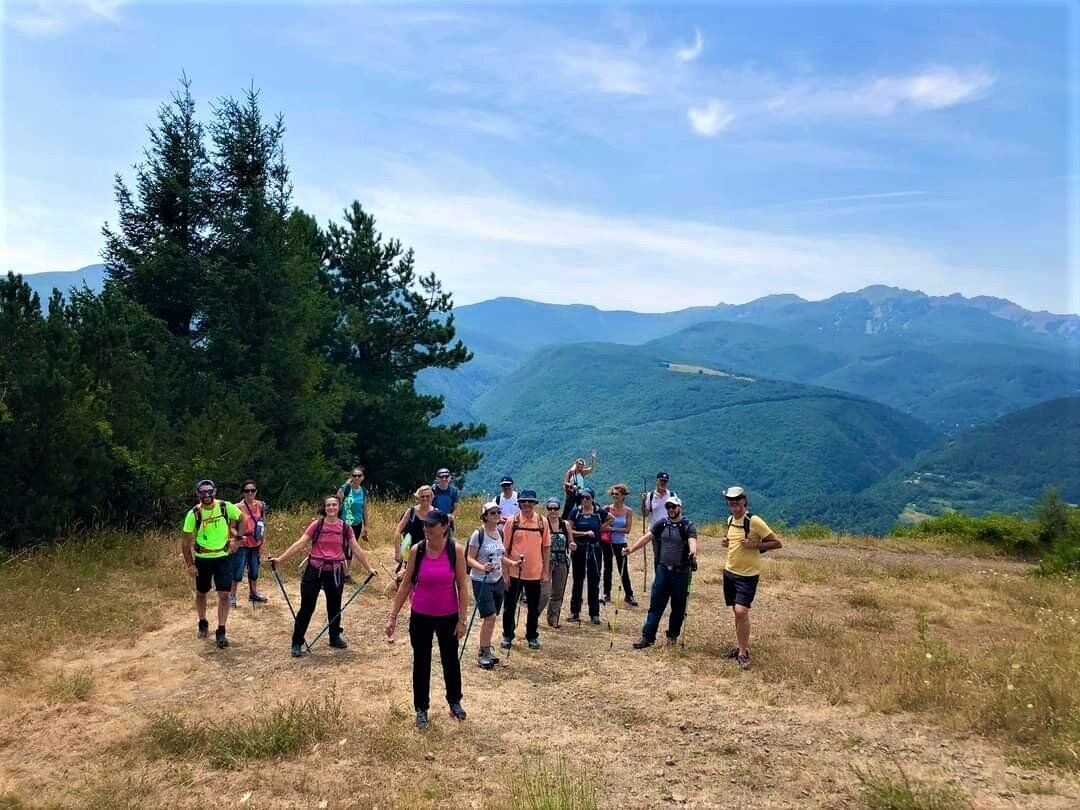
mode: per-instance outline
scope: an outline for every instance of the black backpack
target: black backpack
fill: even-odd
[[[689,521],[684,517],[677,523],[671,523],[669,519],[665,518],[663,522],[663,526],[672,525],[677,527],[683,543],[682,564],[686,564],[689,560],[690,554],[688,526]],[[654,558],[658,565],[660,558],[660,537],[654,536],[653,541]]]
[[[426,540],[423,540],[413,546],[416,550],[415,564],[411,578],[411,582],[414,587],[417,583],[421,564],[426,552]],[[449,560],[452,571],[456,571],[456,542],[448,537],[447,539],[448,553]]]
[[[744,514],[743,523],[744,539],[748,539],[750,534],[751,519],[754,515],[748,511]],[[734,517],[729,515],[726,525],[726,531],[730,530],[731,526],[734,525]],[[760,553],[766,553],[767,549],[758,549]]]
[[[537,527],[521,527],[520,522],[520,513],[515,515],[510,524],[510,536],[509,545],[505,554],[510,557],[510,552],[513,547],[514,533],[518,531],[527,532],[535,532],[543,534],[541,519],[546,519],[546,516],[537,516]],[[506,530],[504,527],[504,534]]]
[[[200,528],[203,519],[202,514],[202,509],[201,504],[197,504],[191,509],[194,516],[195,526],[194,532],[197,534]],[[217,503],[220,509],[222,517],[225,521],[228,525],[228,519],[225,502],[222,500],[218,500]]]

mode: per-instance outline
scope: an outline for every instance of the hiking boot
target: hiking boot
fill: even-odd
[[[449,708],[450,712],[454,718],[459,721],[465,721],[468,715],[459,702],[449,704]]]
[[[654,640],[647,639],[643,637],[632,644],[634,649],[644,649],[653,646]]]
[[[494,655],[492,647],[486,647],[487,652],[487,656],[494,664],[498,664],[500,662],[500,658],[498,656]]]
[[[226,632],[224,627],[219,627],[215,633],[216,644],[219,649],[223,649],[229,647],[229,642],[226,636]]]
[[[734,660],[739,657],[739,650],[737,647],[732,649],[725,655],[726,659]]]
[[[748,652],[746,655],[738,654],[736,660],[740,668],[744,670],[748,669],[750,666],[750,657]]]
[[[571,613],[568,617],[567,621],[572,623],[576,623],[581,624],[581,619],[579,613]]]
[[[531,639],[527,641],[528,647],[531,650],[541,650],[541,645],[539,639]]]
[[[625,603],[630,606],[637,607],[640,603],[634,598],[633,594],[625,597]]]
[[[291,656],[295,658],[299,658],[303,657],[306,653],[305,646],[301,643],[293,643],[291,646]]]
[[[500,647],[508,650],[512,648],[513,639],[505,636],[501,638]]]
[[[593,625],[597,625],[601,624],[601,621],[599,616],[591,616],[590,621]]]
[[[482,647],[479,652],[477,658],[477,665],[484,669],[490,670],[494,668],[495,662],[492,658],[489,648],[484,648]]]
[[[611,599],[610,594],[605,595],[601,596],[599,600],[600,604],[605,604],[611,601]]]
[[[666,644],[668,647],[672,647],[676,646],[678,642],[677,638],[670,637],[666,637]]]
[[[421,710],[416,712],[415,723],[415,727],[419,730],[425,729],[428,725],[428,715],[427,711]]]
[[[233,608],[237,608],[238,606],[237,598],[235,594],[231,594],[229,599],[230,607]]]
[[[204,639],[208,637],[208,620],[199,620],[198,625],[198,630],[197,634],[199,639]]]
[[[330,640],[329,645],[332,648],[342,650],[347,649],[348,645],[346,641],[342,635],[340,635]]]
[[[269,600],[265,596],[261,594],[256,592],[252,592],[249,596],[250,602],[255,603],[265,603]]]

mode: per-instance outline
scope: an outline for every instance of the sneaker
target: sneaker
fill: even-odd
[[[199,620],[198,625],[198,630],[197,634],[199,639],[204,639],[208,637],[208,620]]]
[[[739,650],[737,647],[732,649],[725,655],[726,659],[734,660],[739,657]]]
[[[304,645],[299,643],[293,643],[291,646],[291,656],[295,658],[300,658],[307,654]]]
[[[500,643],[500,648],[508,650],[512,648],[512,639],[504,636]]]
[[[632,644],[634,649],[644,649],[653,646],[655,640],[650,640],[643,637]]]
[[[347,649],[348,645],[346,641],[343,636],[340,635],[330,640],[329,645],[332,648],[342,650]]]
[[[500,662],[500,658],[493,653],[493,649],[490,646],[486,648],[487,652],[487,656],[494,664],[498,664]]]
[[[593,625],[597,625],[601,624],[601,621],[599,616],[591,616],[590,621]]]
[[[581,619],[579,613],[573,613],[568,616],[567,622],[576,623],[581,624]]]
[[[261,594],[256,592],[252,592],[249,596],[249,601],[253,603],[265,603],[269,600],[265,596]]]
[[[419,731],[425,729],[429,724],[427,711],[421,711],[416,711],[415,726]]]
[[[495,662],[490,653],[490,648],[484,648],[482,647],[477,657],[477,665],[484,669],[490,670],[494,668]]]
[[[237,608],[238,606],[237,598],[235,594],[231,594],[229,602],[231,608]]]
[[[450,712],[454,718],[459,721],[465,721],[468,715],[459,702],[449,704],[449,708]]]
[[[229,647],[229,642],[226,636],[226,632],[224,628],[220,627],[216,631],[215,636],[216,640],[216,644],[219,649],[223,649]]]
[[[739,654],[736,659],[738,664],[741,669],[748,669],[750,666],[750,658],[749,653],[745,654],[746,655]]]
[[[606,604],[606,603],[611,601],[611,599],[610,595],[603,595],[605,596],[601,596],[599,600],[600,604]]]
[[[625,597],[625,603],[630,606],[637,607],[640,603],[634,598],[633,594]]]
[[[541,645],[539,639],[531,639],[527,642],[529,650],[537,650],[541,649]]]

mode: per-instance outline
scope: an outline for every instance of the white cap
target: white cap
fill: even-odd
[[[489,511],[493,509],[499,509],[500,507],[496,501],[492,500],[486,502],[482,505],[481,512],[481,516],[485,515]]]
[[[747,497],[746,491],[742,487],[734,486],[725,490],[723,494],[726,499],[736,499],[740,497]]]
[[[672,496],[667,498],[665,502],[665,506],[672,504],[682,507],[682,503],[681,499],[677,496]]]

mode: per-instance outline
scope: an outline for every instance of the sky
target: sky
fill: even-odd
[[[201,114],[209,120],[213,101],[257,87],[266,112],[284,114],[295,204],[327,223],[356,199],[375,215],[382,232],[415,248],[419,271],[436,273],[459,305],[501,296],[656,312],[791,292],[812,300],[878,283],[939,294],[999,295],[1030,309],[1080,313],[1079,3],[913,4],[522,3],[451,4],[5,0],[0,6],[0,268],[25,273],[72,269],[100,261],[102,224],[117,221],[112,179],[118,172],[130,181],[157,112],[187,72]]]

